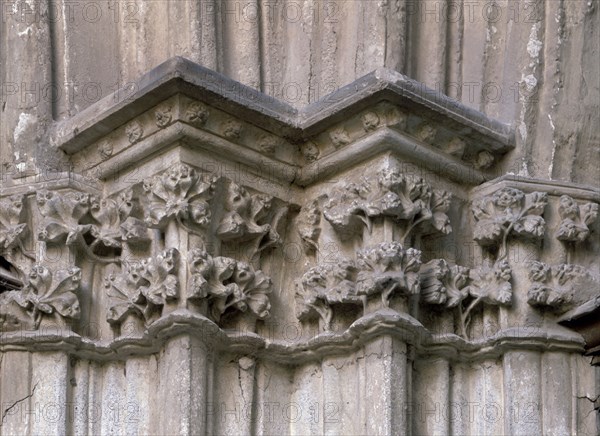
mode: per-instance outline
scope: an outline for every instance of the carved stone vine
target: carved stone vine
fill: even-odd
[[[580,205],[571,197],[567,195],[561,196],[558,211],[562,220],[556,234],[556,239],[567,242],[582,242],[587,239],[590,233],[589,226],[595,222],[598,216],[599,207],[597,203],[588,203]]]
[[[0,293],[0,319],[2,323],[2,331],[8,331],[23,328],[37,330],[44,319],[49,320],[54,325],[60,327],[67,327],[67,320],[74,320],[79,319],[80,313],[79,301],[77,295],[81,279],[81,271],[77,266],[53,272],[46,267],[41,265],[34,265],[28,275],[22,289]]]
[[[440,306],[455,311],[459,334],[467,340],[472,311],[481,304],[509,306],[512,301],[511,268],[506,260],[500,260],[491,265],[485,264],[478,268],[471,269],[456,265],[451,265],[443,259],[435,259],[423,265],[420,270],[421,284],[421,293],[423,301],[428,304]]]
[[[542,217],[548,198],[546,193],[535,192],[528,194],[513,188],[504,188],[475,202],[472,209],[476,222],[474,233],[474,239],[481,245],[490,249],[500,249],[500,258],[505,258],[507,254],[507,239],[512,236],[534,240],[540,240],[545,232],[545,222]]]
[[[357,183],[345,183],[334,187],[324,208],[323,212],[325,217],[339,234],[342,239],[347,239],[357,234],[361,234],[364,225],[370,231],[374,217],[387,216],[403,227],[403,232],[399,239],[402,244],[415,228],[420,227],[423,233],[439,232],[443,234],[449,234],[452,230],[446,213],[450,206],[451,195],[445,191],[435,191],[420,178],[410,178],[403,176],[398,170],[384,170],[374,179],[364,178]]]
[[[333,314],[332,304],[362,304],[365,311],[369,297],[378,296],[381,300],[381,307],[388,307],[393,294],[408,296],[418,294],[420,289],[419,270],[421,264],[419,251],[411,248],[405,250],[399,242],[389,242],[367,248],[357,253],[357,260],[342,259],[334,263],[323,263],[309,269],[296,284],[296,312],[299,319],[303,321],[319,318],[325,331],[330,331]]]

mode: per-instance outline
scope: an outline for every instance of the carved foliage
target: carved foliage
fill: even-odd
[[[179,265],[179,253],[177,249],[171,248],[160,253],[156,256],[137,262],[125,263],[122,274],[114,274],[105,278],[105,284],[110,300],[107,317],[108,321],[113,324],[120,324],[128,314],[136,314],[144,318],[147,322],[151,320],[152,315],[169,301],[175,301],[179,296],[179,283],[176,275]]]
[[[560,199],[559,209],[559,213],[562,220],[559,228],[556,234],[557,239],[562,241],[577,242],[582,242],[587,238],[590,232],[589,225],[596,221],[599,207],[597,203],[587,203],[583,205],[578,205],[573,198],[567,195],[563,195]]]
[[[544,306],[565,311],[573,305],[576,292],[583,294],[589,289],[579,289],[579,287],[583,288],[590,287],[598,292],[598,282],[594,283],[591,279],[587,270],[581,266],[569,264],[564,264],[553,266],[549,266],[539,261],[535,261],[530,264],[529,278],[532,283],[528,291],[528,303],[533,306]]]
[[[318,247],[317,243],[321,232],[320,224],[321,220],[321,214],[318,201],[314,200],[306,206],[301,209],[298,219],[297,224],[298,233],[302,240],[306,252],[308,253],[317,251]]]
[[[389,306],[390,297],[395,291],[408,295],[418,294],[420,289],[419,274],[419,269],[421,265],[420,252],[412,248],[405,250],[399,242],[391,242],[382,244],[359,251],[357,255],[357,266],[359,271],[357,279],[357,295],[371,296],[369,295],[380,294],[385,307]]]
[[[469,294],[469,269],[461,266],[448,264],[444,259],[435,259],[423,265],[420,270],[421,286],[421,294],[424,301],[429,304],[442,305],[448,308],[453,308],[458,306]]]
[[[519,190],[511,188],[504,188],[491,195],[485,197],[474,203],[472,210],[476,221],[474,233],[474,238],[480,245],[489,247],[502,246],[503,252],[506,253],[506,239],[511,235],[533,239],[539,239],[543,236],[545,229],[545,221],[541,216],[548,201],[546,193],[534,192],[530,194],[525,194]]]
[[[336,304],[362,304],[362,298],[357,295],[356,284],[357,269],[354,261],[343,259],[337,263],[321,264],[309,269],[296,284],[296,314],[300,320],[307,320],[320,317],[326,331],[330,331],[333,312],[331,305]]]
[[[510,282],[512,275],[512,271],[510,266],[506,260],[499,260],[491,266],[484,264],[481,268],[472,269],[470,273],[470,286],[469,293],[477,300],[489,305],[509,305],[512,301],[512,286]]]
[[[25,215],[23,209],[23,203],[24,197],[19,195],[16,195],[0,200],[0,253],[4,253],[16,248],[21,247],[23,242],[22,239],[25,233],[27,225],[25,222]]]
[[[223,241],[228,242],[243,243],[251,241],[256,241],[250,257],[263,250],[275,246],[280,243],[280,237],[276,229],[287,208],[276,208],[273,197],[265,194],[251,194],[243,187],[233,182],[228,183],[225,201],[225,212],[217,228],[217,236]]]
[[[121,248],[123,243],[139,243],[148,240],[147,227],[143,221],[133,216],[136,201],[133,198],[133,194],[131,190],[126,190],[115,199],[91,197],[90,213],[95,223],[91,225],[90,232],[95,239],[91,246],[92,249],[101,243],[104,247]]]
[[[0,316],[5,320],[10,318],[19,320],[35,329],[39,328],[41,322],[44,317],[64,322],[64,319],[78,319],[80,315],[80,307],[76,293],[79,287],[81,279],[81,272],[79,268],[75,267],[57,271],[53,274],[48,268],[40,265],[34,265],[31,270],[22,289],[8,292],[2,294],[2,304],[0,304]]]
[[[387,216],[398,222],[403,222],[405,228],[401,241],[403,241],[414,228],[420,225],[424,233],[439,232],[446,234],[451,233],[451,227],[446,213],[450,205],[450,194],[444,191],[435,191],[420,178],[409,179],[396,170],[386,170],[381,173],[376,181],[365,178],[357,183],[349,183],[337,186],[333,189],[329,199],[324,209],[324,216],[340,234],[344,239],[359,232],[364,224],[370,229],[372,219],[378,216]]]
[[[145,221],[151,228],[164,228],[170,220],[175,220],[185,227],[190,223],[204,228],[209,224],[211,217],[211,212],[208,200],[212,197],[214,180],[209,180],[204,176],[199,175],[194,169],[184,164],[177,164],[164,173],[144,182],[143,187],[146,201],[145,214]]]
[[[335,304],[364,304],[369,296],[380,295],[384,307],[388,307],[392,294],[411,295],[418,294],[420,288],[419,269],[421,264],[419,251],[411,248],[406,250],[397,242],[391,242],[364,249],[357,254],[357,261],[344,259],[336,263],[326,263],[310,268],[296,284],[296,312],[299,320],[307,320],[319,317],[323,322],[325,330],[329,330],[333,313],[331,306]]]
[[[478,268],[472,269],[456,265],[451,265],[442,259],[435,259],[423,265],[420,271],[421,283],[421,293],[424,302],[456,310],[459,333],[468,340],[468,332],[472,311],[481,304],[496,305],[509,305],[512,301],[512,286],[510,282],[513,274],[507,260],[500,260],[491,265],[485,264]]]
[[[90,230],[91,224],[82,224],[82,219],[86,216],[89,211],[90,205],[90,195],[85,193],[71,191],[66,193],[42,190],[38,192],[36,198],[39,210],[43,218],[40,229],[38,233],[38,239],[48,243],[72,245],[82,243],[84,234]]]
[[[189,260],[191,276],[188,286],[188,298],[194,300],[207,299],[210,305],[209,311],[212,318],[218,322],[225,313],[230,311],[249,312],[259,319],[263,319],[269,316],[270,304],[268,295],[271,291],[272,285],[271,280],[262,271],[253,269],[249,264],[224,257],[212,257],[204,249],[193,249],[189,255]]]

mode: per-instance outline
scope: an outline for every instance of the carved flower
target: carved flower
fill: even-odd
[[[541,238],[545,231],[545,222],[543,218],[539,216],[534,215],[530,215],[519,221],[514,224],[514,230],[516,234],[522,235],[535,238]]]
[[[486,150],[482,150],[477,156],[477,158],[475,162],[475,167],[479,169],[485,169],[490,168],[493,164],[495,160],[495,158],[493,154]]]
[[[100,156],[102,160],[106,160],[112,156],[113,152],[113,145],[109,141],[105,141],[100,144],[100,145],[98,149]]]
[[[259,145],[260,150],[264,153],[268,155],[274,155],[277,148],[281,145],[279,139],[273,136],[265,135],[260,138]]]
[[[466,142],[459,137],[455,137],[446,144],[444,151],[449,154],[458,158],[462,158],[464,154],[466,147]]]
[[[366,132],[367,131],[372,131],[376,129],[380,124],[380,117],[374,112],[367,112],[363,114],[361,118],[363,126]]]
[[[335,148],[338,148],[349,143],[351,141],[347,131],[343,127],[339,127],[330,131],[329,135],[332,142]]]
[[[435,140],[437,133],[437,129],[433,126],[429,124],[423,124],[419,129],[416,134],[417,139],[428,144],[432,144]]]
[[[507,305],[511,303],[512,299],[512,286],[510,282],[512,276],[512,272],[510,266],[506,260],[499,260],[491,268],[485,264],[480,268],[471,270],[471,279],[470,294],[474,297],[488,304]]]
[[[143,134],[143,128],[139,121],[135,120],[130,123],[126,128],[125,132],[127,136],[130,143],[132,144],[138,141],[142,138]]]
[[[402,130],[406,130],[407,127],[408,117],[407,113],[395,106],[394,106],[388,110],[386,114],[387,120],[387,125],[395,127]]]
[[[301,149],[302,154],[307,162],[313,162],[317,160],[320,154],[319,149],[313,142],[309,141],[304,144]]]
[[[204,126],[209,116],[209,112],[207,107],[203,104],[194,100],[188,107],[186,111],[186,118],[189,123],[197,127],[201,127]]]
[[[243,128],[243,124],[238,121],[231,119],[223,123],[222,128],[222,132],[224,137],[231,139],[236,139],[240,138]]]
[[[159,128],[164,128],[171,122],[172,118],[172,110],[170,106],[166,106],[161,108],[160,108],[155,111],[155,119],[156,123]]]

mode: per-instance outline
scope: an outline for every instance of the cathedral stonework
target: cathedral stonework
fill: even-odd
[[[171,35],[183,46],[192,39],[200,57],[175,52],[146,70],[131,61],[126,82],[95,102],[54,100],[47,108],[18,105],[7,87],[18,70],[3,61],[3,120],[17,127],[0,138],[3,162],[0,191],[0,396],[2,404],[1,435],[125,434],[330,435],[596,434],[600,429],[598,414],[599,373],[590,363],[600,342],[599,323],[585,324],[587,318],[600,316],[599,210],[600,188],[584,176],[562,177],[567,170],[553,157],[582,140],[544,136],[534,103],[525,101],[511,122],[500,104],[478,108],[434,86],[420,54],[405,55],[410,69],[391,47],[409,49],[387,34],[411,35],[397,14],[407,14],[407,2],[395,1],[362,8],[385,8],[383,40],[370,46],[388,50],[385,60],[324,95],[294,105],[257,84],[273,71],[276,52],[258,64],[263,78],[258,82],[250,61],[222,53],[211,60],[210,47],[246,37],[244,53],[268,49],[245,28],[239,36],[225,31],[218,39],[183,28]],[[0,36],[9,53],[53,52],[48,80],[77,65],[57,63],[56,53],[68,49],[54,44],[58,34],[71,44],[72,22],[50,27],[39,17],[26,27],[14,18],[26,2],[14,1],[2,16],[11,24]],[[535,171],[511,171],[511,164],[537,158],[534,143],[546,140],[552,157],[549,176]],[[522,68],[525,88],[540,75],[537,57]],[[450,48],[454,27],[452,19],[443,38],[430,29],[425,34]],[[537,56],[539,34],[526,32],[528,57]],[[169,2],[183,20],[191,5],[184,1]],[[371,10],[372,34],[380,33],[379,15]],[[140,35],[122,36],[123,51]],[[355,58],[367,69],[367,50]],[[489,52],[489,63],[508,55]],[[425,32],[426,19],[411,31]],[[316,26],[303,11],[304,25]],[[260,15],[265,5],[252,1]]]

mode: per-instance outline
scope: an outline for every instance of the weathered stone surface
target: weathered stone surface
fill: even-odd
[[[564,328],[596,310],[600,299],[597,124],[597,7],[585,2],[466,3],[392,1],[388,2],[112,2],[77,4],[16,0],[2,4],[0,142],[0,385],[3,434],[594,434],[600,429],[593,406],[599,391],[597,372],[582,355],[597,335]]]

